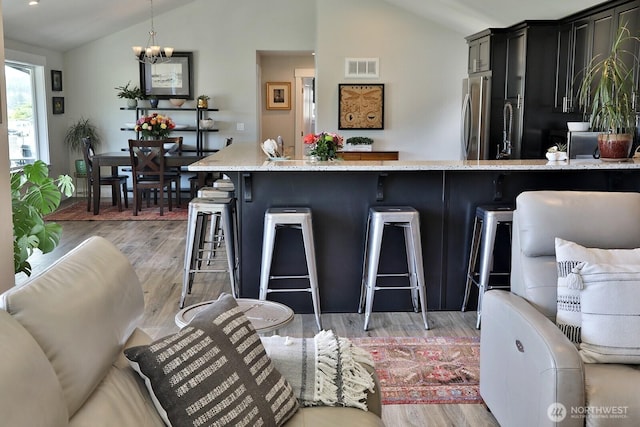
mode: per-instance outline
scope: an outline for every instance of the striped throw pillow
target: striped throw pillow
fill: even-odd
[[[219,299],[196,315],[190,324],[177,333],[158,340],[148,345],[126,349],[125,354],[131,365],[143,378],[158,411],[168,426],[219,426],[234,425],[257,426],[280,426],[298,410],[298,403],[288,382],[276,369],[267,355],[259,337],[251,324],[232,296],[223,294]]]

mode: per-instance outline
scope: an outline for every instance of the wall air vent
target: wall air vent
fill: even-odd
[[[379,58],[345,58],[345,78],[379,78]]]

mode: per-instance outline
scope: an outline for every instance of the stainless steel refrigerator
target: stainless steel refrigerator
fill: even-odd
[[[489,159],[490,129],[491,77],[491,73],[471,76],[463,80],[463,98],[461,122],[461,158],[471,160],[480,160]]]

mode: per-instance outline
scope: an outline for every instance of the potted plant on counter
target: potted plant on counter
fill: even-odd
[[[118,98],[126,99],[128,108],[132,109],[137,107],[137,101],[144,99],[144,95],[139,87],[135,86],[130,86],[131,82],[129,81],[126,85],[122,86],[114,87],[118,92],[117,94]]]
[[[589,114],[592,131],[601,132],[598,136],[598,147],[601,160],[618,160],[628,158],[630,154],[635,130],[636,113],[633,107],[634,87],[633,69],[629,66],[634,60],[635,44],[640,40],[636,37],[632,36],[624,24],[617,31],[610,53],[605,58],[594,57],[586,70],[578,92],[579,105],[584,108],[585,114]]]
[[[356,136],[347,138],[346,143],[342,150],[345,151],[372,151],[373,139],[368,137]]]

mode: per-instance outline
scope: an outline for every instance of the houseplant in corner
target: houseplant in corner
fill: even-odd
[[[601,159],[618,161],[629,157],[631,150],[635,128],[636,114],[633,107],[634,85],[633,71],[628,64],[634,61],[633,51],[626,50],[628,45],[637,43],[639,39],[631,35],[628,29],[623,25],[617,31],[610,53],[605,58],[594,57],[586,70],[578,92],[579,105],[589,114],[592,130],[602,132],[598,136],[598,147]]]
[[[96,127],[89,119],[81,118],[71,125],[67,131],[64,140],[64,142],[72,152],[82,153],[83,147],[83,138],[89,137],[93,143],[94,147],[99,145],[101,141]],[[75,159],[75,169],[77,174],[86,174],[86,166],[84,163],[84,159]]]
[[[22,171],[12,173],[10,178],[12,198],[13,239],[14,255],[14,270],[16,274],[22,272],[31,275],[31,266],[27,260],[37,248],[45,254],[51,251],[58,245],[63,229],[56,223],[44,221],[43,217],[57,209],[61,200],[61,192],[68,197],[72,195],[74,190],[72,178],[67,175],[62,175],[55,179],[49,177],[49,168],[42,160],[38,160],[34,163],[25,165]]]

